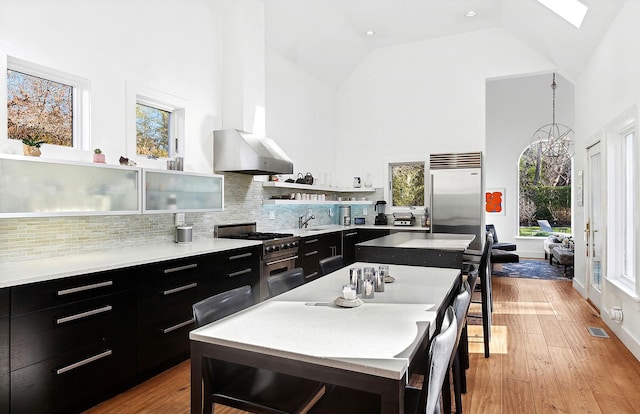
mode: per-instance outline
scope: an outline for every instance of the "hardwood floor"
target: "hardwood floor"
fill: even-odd
[[[498,277],[493,277],[494,309],[491,348],[491,358],[485,359],[483,355],[481,326],[469,326],[471,367],[467,372],[468,390],[463,399],[463,408],[465,413],[598,413],[640,413],[640,363],[618,340],[568,282]],[[189,362],[187,361],[140,385],[87,411],[92,414],[159,413],[189,413]],[[592,337],[586,327],[604,328],[611,338],[607,339]],[[216,414],[235,414],[244,412],[220,406],[215,409]]]

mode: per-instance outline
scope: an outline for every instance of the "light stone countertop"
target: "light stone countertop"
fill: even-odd
[[[429,232],[428,228],[417,226],[404,226],[382,225],[357,225],[345,226],[332,224],[330,225],[321,225],[315,226],[311,225],[305,229],[286,229],[281,231],[284,233],[291,233],[297,236],[304,237],[309,237],[315,235],[327,234],[340,231],[344,231],[361,229],[390,230],[398,232]]]
[[[254,241],[210,238],[212,239],[195,240],[190,244],[178,244],[171,242],[151,244],[146,244],[119,249],[114,249],[98,252],[14,262],[0,263],[0,288],[50,280],[67,277],[134,266],[175,259],[248,247],[263,244],[259,241]]]
[[[437,310],[450,292],[460,274],[459,269],[450,269],[395,265],[389,265],[390,273],[397,281],[385,285],[385,292],[376,292],[373,299],[365,299],[363,304],[356,308],[341,308],[333,304],[333,300],[340,296],[342,287],[349,279],[349,268],[344,268],[221,320],[194,330],[189,334],[192,340],[221,345],[301,361],[395,379],[400,379],[406,372],[417,346],[425,335],[431,336],[435,333]],[[348,267],[376,266],[380,263],[358,263]],[[393,335],[389,335],[389,329],[393,329]]]

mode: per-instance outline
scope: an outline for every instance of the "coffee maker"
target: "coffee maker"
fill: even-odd
[[[374,223],[376,225],[387,225],[387,216],[385,215],[386,201],[382,200],[378,200],[380,201],[377,201],[375,206],[375,210],[377,214],[375,218]]]

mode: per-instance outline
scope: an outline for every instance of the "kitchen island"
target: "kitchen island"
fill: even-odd
[[[420,266],[462,268],[463,254],[475,237],[471,234],[433,233],[409,232],[400,232],[360,243],[356,245],[356,260],[358,261]]]

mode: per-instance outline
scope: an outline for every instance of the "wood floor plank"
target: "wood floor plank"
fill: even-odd
[[[494,311],[490,359],[484,359],[481,326],[470,325],[470,367],[467,371],[468,392],[463,397],[463,412],[473,414],[499,413],[503,414],[560,412],[577,413],[640,413],[640,364],[585,302],[568,281],[546,281],[493,276]],[[187,361],[87,411],[91,414],[129,414],[150,413],[185,414],[190,412],[190,365]],[[603,327],[612,339],[593,338],[586,329],[587,325]],[[215,414],[240,414],[244,412],[227,407],[216,405]]]
[[[571,349],[567,347],[549,347],[549,353],[552,359],[561,393],[568,410],[570,412],[589,414],[600,414],[601,411],[593,394],[586,381]]]
[[[475,374],[474,389],[473,397],[471,402],[470,411],[475,413],[498,414],[502,414],[502,395],[501,364],[503,356],[494,354],[489,358],[479,358],[475,359],[477,365]]]
[[[529,367],[534,403],[537,413],[550,413],[567,412],[563,399],[559,391],[559,387],[554,366],[546,344],[542,334],[524,333],[524,340],[527,353],[527,363]]]
[[[539,322],[540,322],[547,346],[554,347],[558,347],[569,348],[569,345],[566,339],[562,329],[555,316],[556,315],[538,315]]]
[[[612,395],[596,392],[595,391],[594,395],[597,401],[598,405],[601,410],[602,414],[634,414],[638,413],[628,401],[624,397],[617,395]]]
[[[536,414],[530,382],[517,380],[512,378],[504,378],[504,386],[502,412],[505,413],[532,414]]]

